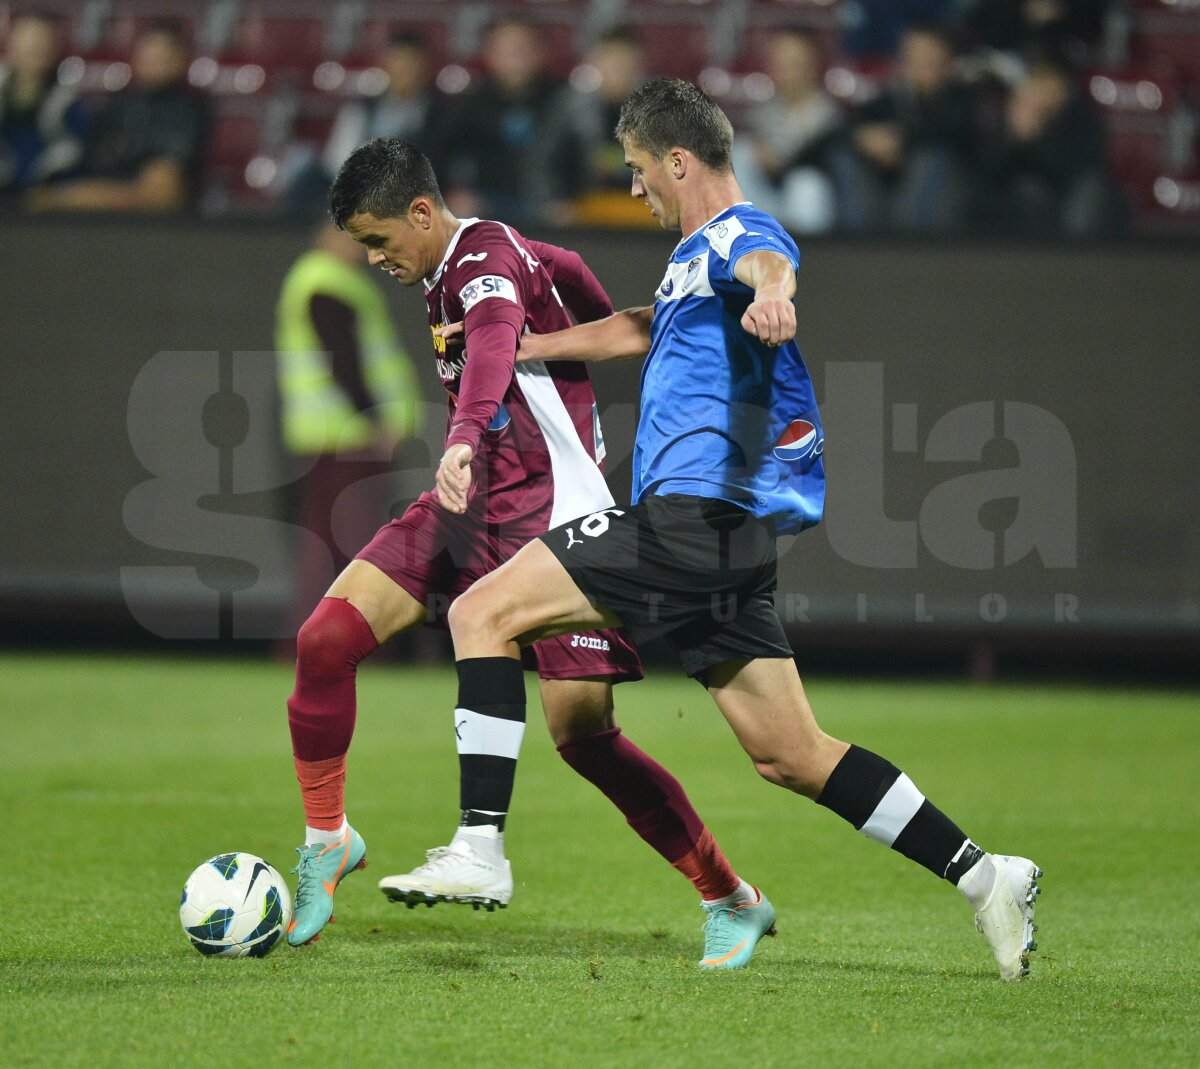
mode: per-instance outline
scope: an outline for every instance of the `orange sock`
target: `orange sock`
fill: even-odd
[[[294,757],[296,771],[300,786],[306,826],[317,829],[335,831],[341,828],[344,818],[344,787],[347,754],[321,760],[307,761]]]
[[[683,857],[671,863],[697,888],[704,900],[709,901],[726,897],[734,893],[741,884],[741,880],[734,872],[709,830],[705,828],[692,849]]]

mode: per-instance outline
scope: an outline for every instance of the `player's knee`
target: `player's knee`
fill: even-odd
[[[615,727],[611,709],[606,710],[600,707],[578,708],[552,712],[547,708],[547,726],[554,744],[559,747],[582,744],[593,744],[599,741],[597,737],[610,731]]]
[[[788,769],[784,763],[769,759],[754,759],[753,764],[755,769],[762,778],[775,785],[791,789],[791,777]]]
[[[469,589],[452,603],[447,614],[447,621],[453,637],[457,641],[473,635],[498,635],[503,627],[503,614],[499,612],[491,599],[473,589]]]
[[[352,672],[359,661],[369,652],[370,642],[364,642],[363,627],[347,626],[347,608],[356,613],[346,602],[335,599],[323,599],[301,627],[297,636],[297,673],[309,679],[330,679]],[[353,623],[363,620],[360,615]]]
[[[776,758],[752,758],[756,771],[768,782],[809,798],[814,798],[819,794],[821,785],[810,762],[803,759],[780,757]]]
[[[309,678],[328,678],[339,674],[339,670],[343,670],[347,660],[345,651],[339,648],[338,631],[314,613],[303,624],[297,636],[297,663],[299,672]]]

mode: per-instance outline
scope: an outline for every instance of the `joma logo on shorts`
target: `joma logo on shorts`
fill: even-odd
[[[609,641],[592,636],[575,634],[572,637],[570,644],[572,648],[581,648],[597,650],[608,652],[610,649]]]

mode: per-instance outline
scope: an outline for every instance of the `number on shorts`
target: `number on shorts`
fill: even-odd
[[[586,517],[579,525],[580,532],[589,537],[598,537],[607,531],[610,523],[609,516],[623,516],[625,511],[615,508],[609,508],[594,513]]]

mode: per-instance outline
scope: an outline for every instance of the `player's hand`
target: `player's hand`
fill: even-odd
[[[748,333],[771,347],[780,345],[794,338],[796,330],[795,308],[791,300],[770,291],[759,291],[741,319],[741,326]]]
[[[448,342],[452,339],[457,338],[462,336],[464,332],[464,324],[461,322],[450,323],[433,329],[434,336]]]
[[[450,513],[461,514],[466,513],[467,497],[471,482],[471,470],[470,465],[474,454],[467,444],[456,444],[447,449],[440,462],[435,476],[435,488],[441,505]]]

